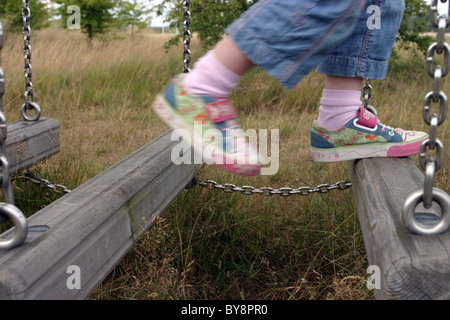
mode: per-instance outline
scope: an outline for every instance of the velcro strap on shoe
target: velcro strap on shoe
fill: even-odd
[[[205,105],[205,109],[213,122],[217,123],[232,119],[237,117],[237,113],[232,105],[229,101],[225,99],[222,99]]]
[[[376,127],[378,122],[377,116],[366,109],[365,108],[361,108],[359,112],[359,118],[357,122],[358,124],[372,129]]]

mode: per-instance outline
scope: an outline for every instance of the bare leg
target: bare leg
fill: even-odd
[[[327,75],[326,77],[325,84],[325,89],[336,90],[361,90],[363,79],[361,78],[344,77]]]
[[[251,62],[237,46],[233,40],[229,36],[225,36],[220,42],[218,42],[213,51],[215,56],[223,65],[236,74],[241,75],[245,74],[248,71],[255,65]]]

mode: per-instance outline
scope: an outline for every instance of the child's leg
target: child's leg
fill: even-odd
[[[353,78],[349,77],[343,77],[327,75],[321,101],[320,102],[318,124],[322,127],[331,130],[336,130],[342,128],[347,122],[353,118],[360,108],[362,104],[361,99],[361,90],[363,79],[357,77]]]
[[[228,140],[227,129],[239,128],[236,118],[236,113],[230,103],[224,99],[237,84],[241,75],[255,65],[259,66],[281,82],[286,88],[290,88],[316,67],[319,62],[335,47],[342,42],[350,35],[358,20],[365,0],[348,0],[344,1],[326,0],[317,1],[307,0],[260,0],[227,29],[227,36],[210,52],[196,63],[192,71],[172,81],[154,103],[154,108],[167,123],[174,128],[180,127],[193,131],[195,120],[202,120],[205,128],[219,129],[224,135],[224,141]],[[245,148],[230,148],[224,143],[224,154],[226,159],[254,159],[254,152]],[[258,167],[251,163],[241,164],[231,161],[231,165],[223,166],[227,170],[244,174],[258,174]]]
[[[210,51],[196,63],[193,70],[183,78],[183,85],[190,93],[198,95],[207,95],[215,97],[227,97],[236,86],[242,76],[255,65],[247,58],[230,37],[226,36],[215,46],[214,50]]]
[[[215,47],[214,52],[215,57],[227,68],[231,71],[239,75],[243,75],[247,72],[253,67],[254,67],[254,63],[247,58],[247,57],[230,37],[226,35],[221,41],[219,41]]]
[[[318,120],[314,122],[311,132],[311,158],[316,161],[325,162],[342,161],[356,158],[375,157],[393,157],[413,155],[419,153],[421,142],[428,137],[426,133],[392,128],[380,123],[375,115],[361,107],[360,94],[363,78],[374,79],[381,79],[385,78],[391,52],[403,14],[404,6],[404,1],[398,0],[368,0],[367,4],[353,33],[349,38],[331,52],[318,67],[318,72],[327,74],[325,87],[321,101]]]
[[[391,53],[402,18],[405,4],[403,0],[368,0],[357,24],[351,36],[333,50],[320,64],[317,71],[327,75],[318,121],[319,125],[327,129],[340,129],[356,114],[360,106],[359,99],[357,91],[361,90],[363,78],[374,79],[385,79],[389,60]],[[348,102],[341,99],[348,95]],[[353,116],[351,114],[351,106],[354,108]],[[328,91],[333,90],[340,90],[344,92]]]

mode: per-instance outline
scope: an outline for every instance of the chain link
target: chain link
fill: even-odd
[[[429,234],[440,233],[446,231],[450,225],[450,199],[449,195],[437,188],[433,188],[436,172],[443,166],[444,158],[444,145],[441,140],[437,137],[437,129],[445,120],[447,116],[448,99],[446,94],[440,90],[442,79],[448,74],[450,66],[450,46],[445,40],[445,31],[449,22],[449,15],[439,15],[438,10],[438,0],[433,0],[430,9],[430,19],[433,26],[438,28],[437,33],[436,42],[430,45],[427,51],[426,60],[426,70],[429,76],[433,78],[433,83],[432,90],[425,95],[422,112],[422,116],[425,123],[430,126],[429,138],[423,142],[420,149],[419,158],[420,167],[425,171],[425,177],[424,188],[412,194],[406,199],[403,209],[403,219],[408,229],[412,232],[422,234]],[[442,209],[442,216],[440,222],[433,228],[425,228],[417,224],[414,216],[414,212],[418,204],[423,203],[424,208],[431,208],[434,200],[436,201]],[[431,103],[439,103],[439,114],[431,113]],[[435,55],[440,55],[443,54],[443,66],[439,65],[435,65]],[[435,157],[429,156],[429,152],[435,152]],[[450,5],[448,4],[447,12],[450,14]],[[448,0],[439,0],[445,4]]]
[[[52,183],[48,180],[38,176],[34,174],[32,170],[28,169],[27,171],[22,174],[18,176],[18,178],[24,181],[29,181],[42,187],[50,189],[54,192],[60,194],[67,194],[73,191],[69,189],[65,186],[61,184],[56,184]]]
[[[3,108],[3,98],[5,91],[5,75],[1,65],[1,56],[0,59],[0,166],[1,168],[0,183],[4,193],[5,202],[0,203],[0,221],[2,222],[10,220],[13,222],[16,230],[12,239],[0,241],[0,249],[11,249],[22,244],[26,240],[28,227],[26,219],[21,210],[16,207],[14,203],[14,196],[12,188],[12,185],[9,174],[9,164],[6,155],[7,124],[7,120]],[[3,48],[4,35],[3,26],[0,21],[0,52]]]
[[[7,119],[3,109],[3,98],[5,91],[6,86],[5,75],[2,67],[1,66],[1,59],[0,61],[0,165],[2,169],[1,178],[1,187],[4,191],[5,199],[7,203],[14,204],[14,196],[12,190],[12,186],[10,182],[9,173],[9,165],[8,161],[6,157],[6,150],[7,128]],[[3,39],[4,37],[3,26],[0,26],[0,36],[2,45],[3,47]]]
[[[362,93],[364,101],[364,108],[371,112],[372,113],[377,116],[379,114],[378,113],[375,107],[371,105],[370,104],[370,99],[372,96],[373,87],[372,86],[369,79],[365,79],[365,83],[363,87]]]
[[[445,32],[448,22],[448,18],[444,15],[438,15],[438,0],[433,0],[431,7],[431,23],[438,28],[437,37],[437,41],[430,46],[427,51],[426,68],[427,72],[433,79],[433,90],[426,94],[424,101],[422,114],[425,123],[430,126],[430,131],[429,138],[422,144],[419,156],[420,164],[422,168],[426,173],[426,181],[433,181],[436,172],[442,167],[444,159],[443,154],[443,150],[444,146],[441,140],[437,138],[437,129],[445,120],[447,116],[448,99],[445,93],[440,90],[441,85],[441,81],[448,73],[450,65],[450,46],[445,40]],[[424,206],[429,209],[432,205],[432,187],[428,187],[424,189]],[[444,54],[444,66],[438,65],[435,68],[435,54]],[[431,113],[431,103],[439,103],[439,114]],[[428,157],[427,151],[436,151],[436,158]],[[447,2],[441,0],[442,3]]]
[[[266,187],[256,188],[248,185],[240,187],[230,183],[224,184],[220,184],[212,180],[200,181],[198,181],[195,177],[190,186],[198,185],[211,190],[215,189],[220,190],[226,193],[233,193],[238,192],[244,195],[252,195],[256,194],[266,196],[278,195],[284,197],[288,197],[294,195],[306,196],[315,193],[328,193],[334,190],[341,190],[341,191],[349,189],[352,185],[350,181],[346,180],[340,181],[334,184],[321,184],[316,187],[311,187],[307,186],[296,188],[285,187],[281,188],[276,188]]]
[[[191,54],[190,46],[191,42],[192,35],[191,30],[191,2],[192,1],[188,0],[183,2],[184,13],[183,22],[184,29],[183,36],[183,63],[184,67],[183,72],[186,73],[190,72]]]
[[[369,79],[366,79],[365,83],[363,87],[363,91],[362,93],[364,100],[364,107],[367,109],[369,106],[370,99],[372,95],[372,87],[369,82]]]
[[[190,188],[195,185],[199,185],[209,189],[217,189],[227,193],[239,192],[245,195],[250,195],[257,194],[265,196],[279,195],[285,197],[293,195],[300,195],[304,196],[316,193],[327,193],[333,190],[345,190],[352,187],[351,181],[346,180],[340,181],[332,185],[328,184],[321,184],[314,188],[308,186],[296,188],[285,187],[279,189],[268,187],[256,188],[252,186],[244,186],[240,187],[233,184],[220,184],[212,180],[199,181],[195,178],[188,185],[186,188]],[[191,1],[183,1],[184,14],[183,21],[184,28],[183,41],[183,55],[184,73],[190,72],[191,54],[190,45],[192,36],[191,29]],[[372,92],[372,88],[367,79],[363,94],[368,105]],[[373,110],[376,115],[375,108],[368,106],[369,109]]]
[[[29,0],[23,0],[22,16],[23,20],[23,31],[24,47],[23,51],[24,55],[24,63],[25,85],[25,89],[24,98],[25,102],[22,107],[21,112],[24,119],[28,121],[35,121],[39,120],[41,113],[41,109],[35,100],[35,96],[33,88],[32,75],[32,59],[31,36],[31,12],[29,4]],[[34,110],[34,116],[29,116],[26,112]]]

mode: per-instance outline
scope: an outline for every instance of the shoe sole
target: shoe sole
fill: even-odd
[[[422,142],[426,140],[426,138],[417,141],[405,143],[375,143],[356,146],[336,147],[338,148],[323,149],[311,147],[310,150],[310,158],[312,161],[325,163],[330,162],[337,162],[357,159],[377,157],[404,157],[414,155],[419,153]]]
[[[194,141],[203,141],[203,137],[198,136],[190,126],[186,125],[185,121],[176,113],[167,101],[162,95],[158,95],[152,105],[152,107],[162,120],[173,129],[185,129],[194,137]],[[261,171],[262,166],[257,164],[250,164],[228,163],[233,161],[227,161],[226,155],[219,156],[209,159],[204,160],[204,150],[203,145],[200,147],[192,143],[188,144],[193,148],[195,152],[201,155],[204,162],[214,164],[227,171],[241,175],[250,176],[259,175]],[[222,161],[218,161],[219,158]]]

